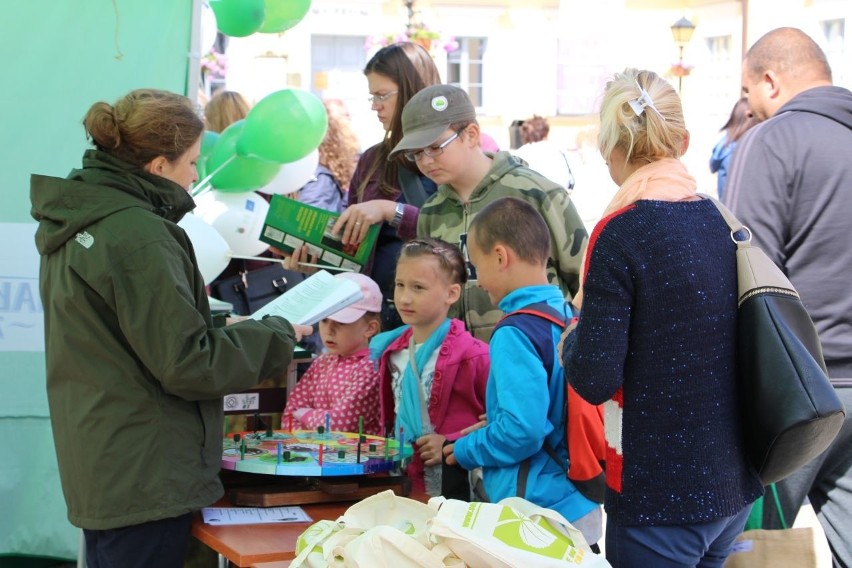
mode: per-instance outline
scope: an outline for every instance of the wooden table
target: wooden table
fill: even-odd
[[[351,501],[300,505],[313,521],[305,523],[289,523],[213,526],[203,523],[200,512],[195,513],[190,534],[219,554],[219,568],[227,568],[228,561],[240,567],[275,568],[283,568],[290,565],[288,561],[295,558],[296,539],[311,524],[320,520],[335,520],[344,514],[347,509],[355,503]],[[424,503],[428,502],[429,496],[424,493],[412,493],[408,497]],[[233,506],[226,496],[215,503],[211,507],[229,507]]]
[[[240,567],[249,567],[256,564],[288,560],[295,558],[296,538],[312,523],[290,523],[214,526],[203,523],[200,513],[196,513],[191,532],[193,536],[220,555],[220,566],[226,566],[225,559]],[[314,522],[324,519],[334,520],[343,514],[353,503],[351,501],[305,505],[301,506]],[[213,507],[232,507],[226,496],[213,505]],[[288,565],[275,563],[273,567]]]

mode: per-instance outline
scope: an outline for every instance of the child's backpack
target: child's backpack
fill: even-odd
[[[568,448],[568,463],[564,463],[546,440],[543,448],[557,464],[565,470],[568,478],[586,498],[599,503],[603,503],[605,487],[605,447],[602,406],[592,405],[580,397],[566,380],[566,407],[563,414]],[[495,328],[510,326],[520,329],[531,341],[547,372],[548,382],[553,374],[555,365],[552,337],[552,324],[564,329],[568,323],[567,315],[542,302],[531,304],[504,315]],[[518,494],[523,498],[530,461],[526,459],[521,465],[518,478]]]

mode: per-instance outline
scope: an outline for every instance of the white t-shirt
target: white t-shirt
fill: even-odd
[[[567,189],[572,182],[572,177],[566,154],[554,143],[547,140],[538,142],[528,143],[515,150],[511,150],[511,153],[527,162],[530,168]]]

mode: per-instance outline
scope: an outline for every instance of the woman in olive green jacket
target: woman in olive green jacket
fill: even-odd
[[[188,235],[175,223],[195,207],[187,190],[197,179],[196,167],[203,125],[187,98],[163,91],[136,90],[112,105],[96,102],[83,121],[96,149],[85,152],[82,167],[64,179],[33,175],[31,187],[32,214],[39,223],[35,242],[41,255],[40,292],[44,307],[47,390],[61,481],[71,523],[84,529],[89,566],[181,566],[193,510],[209,505],[224,494],[218,477],[222,447],[223,395],[252,387],[262,380],[285,371],[298,335],[288,321],[275,317],[214,328],[202,279]]]

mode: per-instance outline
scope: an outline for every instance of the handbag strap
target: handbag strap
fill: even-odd
[[[706,194],[699,193],[698,195],[703,198],[711,201],[719,211],[731,230],[732,237],[737,244],[742,243],[733,236],[743,230],[748,231],[748,236],[746,242],[751,240],[751,233],[749,229],[739,221],[733,213],[723,204],[715,198]]]
[[[401,189],[406,203],[420,209],[427,199],[427,195],[419,176],[404,166],[399,164],[398,169],[398,176]]]

